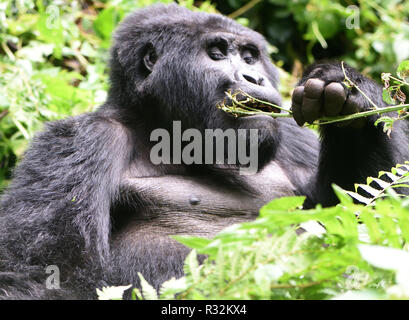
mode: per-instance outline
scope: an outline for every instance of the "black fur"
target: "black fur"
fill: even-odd
[[[182,275],[182,265],[188,249],[169,239],[168,235],[180,233],[210,235],[227,225],[256,217],[258,206],[275,197],[287,194],[304,194],[308,196],[307,207],[319,203],[330,205],[336,202],[330,184],[335,183],[346,189],[383,169],[388,169],[408,158],[407,122],[398,123],[389,139],[374,123],[375,117],[369,119],[363,128],[327,126],[322,129],[322,143],[307,129],[298,127],[294,120],[262,117],[236,119],[214,107],[222,100],[227,89],[248,85],[248,92],[263,98],[266,90],[247,83],[234,81],[230,70],[220,68],[205,55],[208,35],[226,34],[244,42],[251,42],[260,49],[258,62],[254,65],[271,85],[267,98],[279,104],[276,92],[278,81],[277,71],[269,61],[264,40],[260,35],[222,16],[192,12],[174,5],[166,6],[159,5],[137,11],[124,20],[116,32],[111,53],[111,85],[107,101],[98,111],[48,124],[45,130],[37,135],[14,173],[14,179],[0,200],[0,297],[6,299],[91,299],[96,297],[95,289],[110,285],[138,284],[137,271],[141,272],[156,288],[169,277]],[[236,169],[196,165],[154,165],[149,161],[150,133],[154,128],[171,128],[173,120],[181,120],[183,128],[259,129],[259,168],[273,167],[270,184],[276,188],[257,187],[254,182],[266,183],[264,176],[254,180],[239,176]],[[318,78],[328,82],[343,81],[343,74],[339,64],[318,64],[307,70],[299,85],[311,78]],[[382,105],[381,88],[349,67],[350,76],[377,104]],[[61,272],[61,289],[46,289],[45,283],[47,276],[45,267],[56,264]],[[185,194],[199,196],[200,204],[185,201]],[[366,100],[361,100],[362,109],[368,108]]]

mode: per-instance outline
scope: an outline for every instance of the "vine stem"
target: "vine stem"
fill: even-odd
[[[321,122],[319,123],[320,125],[350,120],[373,115],[379,115],[385,113],[402,110],[403,109],[409,107],[409,104],[402,104],[404,105],[393,106],[387,107],[380,109],[366,111],[353,114],[345,116],[333,117],[324,117],[320,118]],[[324,122],[321,121],[324,120]]]
[[[4,51],[7,55],[8,57],[11,61],[15,61],[15,57],[14,55],[5,42],[1,42],[1,46]]]
[[[365,111],[349,115],[332,117],[323,117],[318,120],[320,121],[313,124],[315,125],[322,125],[344,121],[346,121],[368,116],[375,115],[379,115],[390,112],[399,111],[405,108],[409,107],[409,103],[396,106],[392,106],[374,110]],[[248,116],[262,114],[274,117],[275,118],[291,118],[293,114],[287,113],[278,113],[261,111],[255,108],[254,111],[248,111],[244,109],[229,108],[222,105],[221,109],[226,112],[244,115]],[[239,102],[238,101],[238,105],[244,108],[249,108],[249,107]]]
[[[281,113],[267,112],[254,109],[254,111],[248,111],[241,108],[239,109],[235,109],[237,108],[232,109],[225,107],[221,107],[220,109],[228,113],[239,114],[251,116],[249,115],[258,115],[262,114],[263,115],[267,115],[276,118],[291,118],[292,116],[291,114]],[[245,108],[249,108],[250,107],[244,106]]]
[[[264,112],[261,110],[252,108],[246,105],[244,101],[240,101],[236,99],[237,94],[241,94],[245,96],[249,99],[262,104],[269,106],[271,106],[278,109],[289,113],[292,114],[292,111],[283,107],[277,105],[269,102],[258,99],[252,96],[240,89],[239,89],[233,94],[228,91],[224,93],[235,103],[241,106],[246,109],[248,109],[254,111],[259,111]]]
[[[0,112],[0,120],[4,118],[9,112],[8,110],[2,110],[4,111]]]
[[[228,15],[229,18],[234,19],[240,16],[252,8],[256,5],[262,1],[260,0],[253,0],[251,1],[242,7],[232,13]]]
[[[404,85],[405,85],[409,86],[409,83],[403,80],[401,80],[393,76],[389,75],[389,78],[394,80]]]
[[[379,108],[364,92],[356,85],[350,79],[346,74],[346,71],[344,67],[344,61],[341,61],[341,66],[344,74],[345,80],[351,86],[357,89],[371,104],[374,108],[375,109],[379,109]]]

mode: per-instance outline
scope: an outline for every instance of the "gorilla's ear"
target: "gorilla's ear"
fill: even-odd
[[[150,74],[150,72],[152,72],[154,65],[155,64],[157,60],[157,56],[155,48],[154,49],[153,45],[149,44],[145,49],[145,53],[143,57],[143,62],[144,66]]]

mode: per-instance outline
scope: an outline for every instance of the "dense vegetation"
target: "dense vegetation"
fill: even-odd
[[[331,208],[300,211],[301,197],[279,199],[265,205],[256,221],[231,227],[211,240],[192,237],[177,237],[179,241],[195,249],[186,260],[186,277],[168,281],[161,290],[160,298],[173,298],[176,293],[178,299],[314,299],[355,297],[362,298],[409,298],[409,199],[399,196],[397,187],[406,187],[409,182],[408,165],[403,164],[387,173],[392,183],[386,183],[376,177],[369,178],[368,185],[375,180],[377,187],[362,184],[359,189],[366,191],[366,199],[357,193],[336,189],[342,204]],[[0,189],[8,184],[11,170],[22,155],[29,141],[44,122],[93,110],[105,100],[108,85],[107,70],[107,57],[112,30],[129,11],[157,2],[171,2],[167,0],[47,1],[36,0],[0,0]],[[400,122],[408,115],[405,107],[409,69],[409,40],[409,2],[394,0],[381,1],[277,0],[255,0],[201,1],[186,0],[178,2],[195,10],[219,11],[264,34],[271,44],[270,51],[273,59],[282,69],[283,84],[281,91],[287,99],[304,65],[320,58],[334,58],[345,61],[381,82],[381,75],[385,86],[384,99],[393,104],[400,104]],[[142,292],[135,291],[135,297],[157,298],[157,294],[145,281]],[[101,297],[117,298],[121,296],[121,288],[100,290]],[[355,7],[360,10],[357,28],[346,28],[354,13]],[[199,268],[196,258],[197,253],[208,253],[209,259]],[[392,130],[393,119],[385,118],[387,130]],[[363,203],[354,205],[351,196]],[[306,231],[297,237],[301,226]]]

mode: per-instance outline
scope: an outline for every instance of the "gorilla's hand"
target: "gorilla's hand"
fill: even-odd
[[[310,123],[324,116],[334,116],[351,114],[366,110],[369,108],[368,102],[364,98],[356,89],[349,89],[342,83],[345,77],[342,69],[340,65],[328,64],[316,65],[308,71],[293,92],[292,101],[292,109],[294,118],[298,125],[302,126],[305,122]],[[366,122],[365,118],[360,118],[354,120],[339,122],[334,125],[339,126],[346,126],[356,128],[362,128]],[[366,86],[370,85],[370,80],[366,78],[351,68],[347,68],[349,76],[350,72],[360,85]]]

